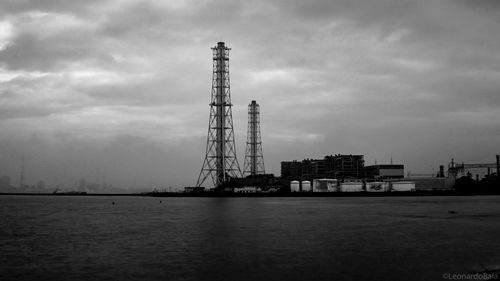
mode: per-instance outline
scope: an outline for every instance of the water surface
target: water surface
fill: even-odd
[[[0,280],[263,280],[441,280],[444,273],[471,272],[500,265],[500,196],[447,197],[281,198],[176,198],[57,196],[0,196]]]

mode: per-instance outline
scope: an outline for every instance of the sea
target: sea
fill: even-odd
[[[350,197],[306,197],[302,198],[274,197],[225,197],[197,198],[177,197],[163,198],[123,196],[21,196],[1,195],[0,200],[0,280],[270,280],[480,280],[485,280],[485,274],[494,279],[500,268],[500,196]]]

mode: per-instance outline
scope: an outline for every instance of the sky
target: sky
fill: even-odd
[[[364,154],[366,165],[389,163],[405,164],[405,173],[437,173],[440,165],[446,165],[452,160],[469,163],[493,163],[500,149],[500,0],[341,0],[209,1],[175,0],[171,1],[107,0],[70,1],[64,0],[7,0],[0,3],[0,175],[9,175],[13,185],[18,185],[21,163],[24,158],[26,184],[34,184],[41,179],[49,186],[73,186],[80,178],[126,188],[179,187],[195,185],[203,162],[207,135],[212,70],[211,47],[221,40],[230,48],[230,72],[234,127],[239,163],[243,166],[247,125],[247,105],[254,99],[260,104],[262,142],[266,172],[280,176],[280,162],[338,154]]]

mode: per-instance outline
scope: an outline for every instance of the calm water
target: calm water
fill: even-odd
[[[489,196],[483,197],[291,198],[168,198],[108,197],[0,196],[0,280],[440,280],[443,273],[467,272],[500,266],[500,197]]]

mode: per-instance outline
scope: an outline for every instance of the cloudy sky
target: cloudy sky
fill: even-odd
[[[7,0],[0,3],[0,175],[11,175],[13,185],[18,184],[21,158],[25,157],[27,184],[42,180],[51,185],[70,185],[79,179],[110,183],[125,188],[137,187],[194,185],[203,161],[208,123],[212,64],[210,47],[223,40],[231,49],[230,68],[236,147],[242,165],[246,138],[247,106],[253,98],[261,105],[262,138],[266,170],[280,175],[280,161],[321,157],[331,154],[365,154],[366,164],[395,162],[405,164],[405,172],[434,173],[453,158],[470,163],[494,162],[500,143],[500,0],[411,0],[217,1],[134,1]]]

